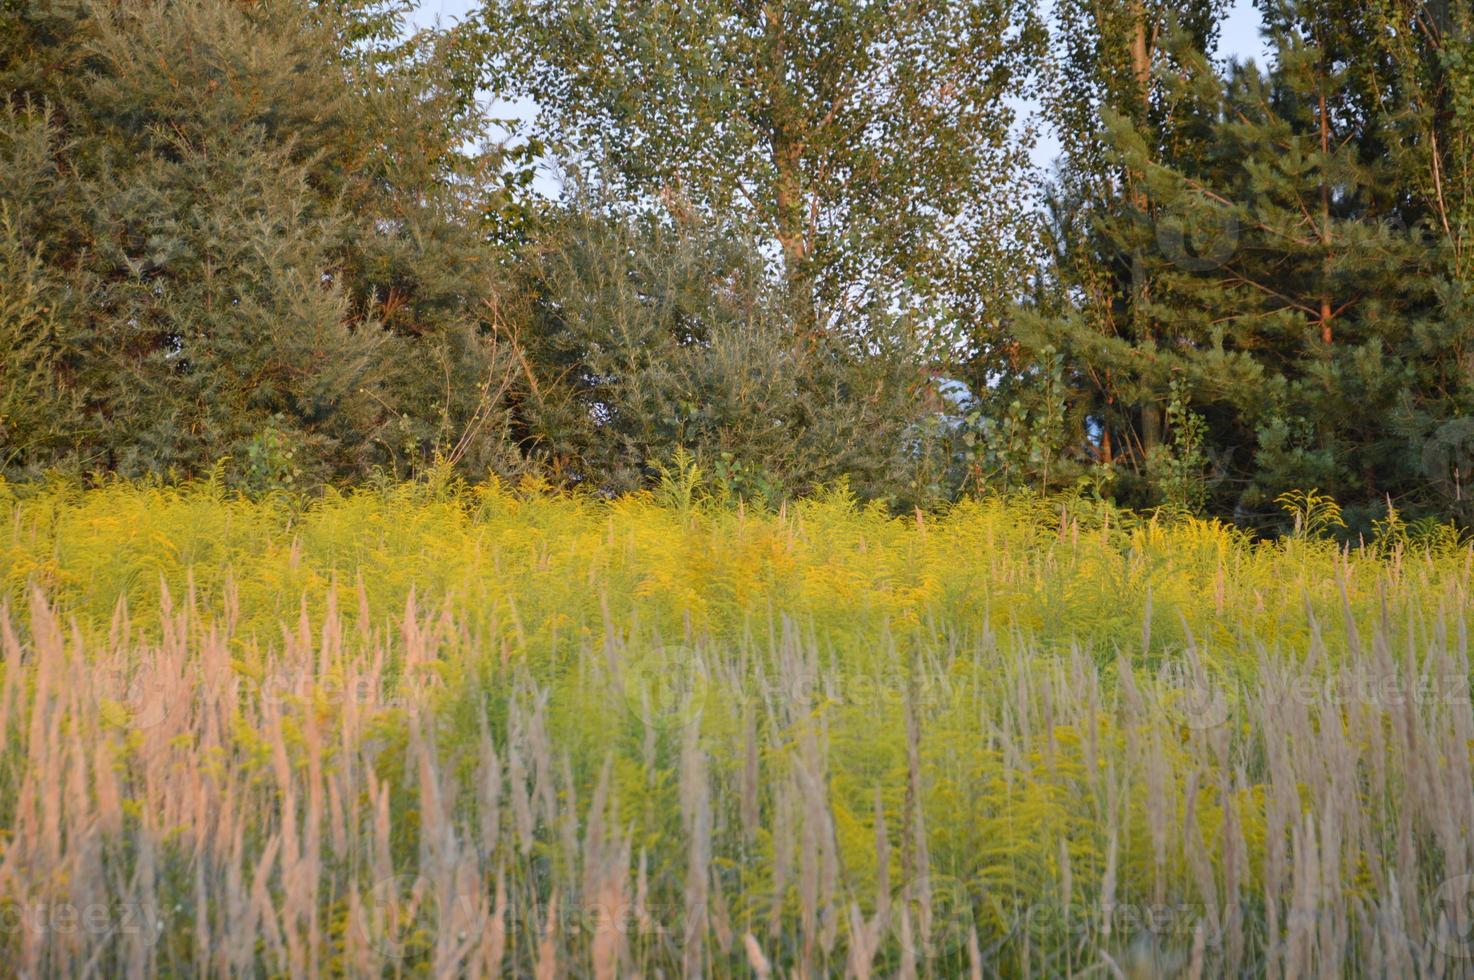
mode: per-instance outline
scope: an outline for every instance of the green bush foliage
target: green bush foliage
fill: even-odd
[[[277,0],[251,5],[212,0],[106,6],[28,3],[6,7],[0,77],[9,97],[0,113],[0,264],[0,337],[7,345],[2,463],[13,474],[59,466],[85,472],[201,474],[222,461],[232,478],[250,480],[251,448],[268,436],[292,446],[304,478],[314,483],[360,475],[375,465],[409,465],[453,444],[475,413],[484,378],[506,369],[486,337],[483,307],[500,273],[469,206],[461,171],[487,164],[460,155],[459,144],[480,125],[450,85],[443,38],[372,58],[378,10],[350,8],[343,12]],[[483,467],[507,463],[504,441],[492,437],[470,458]]]
[[[844,478],[867,498],[901,495],[915,462],[903,434],[921,413],[916,393],[924,379],[921,363],[906,345],[864,348],[841,334],[797,334],[756,247],[741,229],[639,216],[622,217],[596,200],[582,199],[547,228],[530,271],[534,307],[528,354],[547,380],[525,406],[525,415],[552,470],[572,482],[616,493],[644,487],[682,449],[737,494],[772,500]]]

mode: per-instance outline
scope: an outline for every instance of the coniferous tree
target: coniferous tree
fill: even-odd
[[[1101,268],[1117,257],[1130,257],[1130,279],[1150,286],[1134,295],[1130,311],[1151,326],[1150,332],[1092,330],[1091,279],[1069,284],[1080,299],[1032,322],[1062,347],[1082,378],[1109,378],[1121,391],[1177,391],[1177,420],[1203,436],[1202,479],[1213,483],[1208,507],[1249,521],[1273,512],[1273,499],[1284,490],[1316,487],[1348,503],[1348,518],[1366,523],[1390,500],[1403,512],[1449,512],[1427,470],[1431,434],[1468,411],[1471,378],[1466,352],[1470,336],[1454,234],[1408,158],[1424,153],[1424,173],[1444,171],[1445,160],[1428,156],[1427,123],[1378,31],[1348,5],[1277,3],[1265,21],[1276,52],[1268,73],[1248,64],[1217,70],[1191,43],[1179,49],[1181,70],[1164,77],[1167,98],[1200,106],[1187,153],[1165,154],[1124,117],[1112,118],[1108,156],[1125,173],[1140,174],[1144,210],[1095,209],[1075,242],[1070,271]],[[1140,446],[1148,477],[1182,476],[1171,431],[1159,447]]]
[[[14,473],[62,463],[82,470],[199,473],[226,458],[228,474],[316,480],[362,473],[371,465],[408,463],[455,444],[468,465],[508,465],[513,455],[481,402],[508,366],[489,337],[484,303],[495,296],[500,273],[481,224],[496,160],[465,157],[460,146],[480,126],[445,38],[431,34],[400,43],[394,8],[374,5],[315,6],[284,0],[247,4],[224,0],[75,5],[56,0],[33,0],[5,8],[0,72],[9,96],[0,135],[0,156],[10,177],[0,191],[6,262],[24,255],[32,267],[0,284],[0,333],[28,335],[25,357],[7,360],[11,391],[55,390],[55,412],[22,415],[7,407],[0,460]]]
[[[81,424],[82,415],[73,389],[59,382],[68,370],[82,330],[76,308],[83,304],[85,281],[46,262],[47,246],[37,236],[63,208],[63,185],[49,151],[59,138],[54,125],[38,110],[8,107],[0,108],[0,170],[7,178],[0,187],[0,473],[33,460],[49,460],[64,451],[71,432]]]
[[[1075,330],[1151,346],[1158,329],[1150,314],[1154,286],[1138,242],[1101,241],[1094,224],[1098,218],[1128,216],[1148,223],[1153,215],[1146,174],[1115,149],[1115,140],[1129,133],[1156,162],[1182,163],[1196,153],[1204,109],[1191,90],[1171,81],[1195,70],[1216,42],[1225,0],[1198,0],[1185,4],[1141,0],[1103,5],[1067,0],[1057,7],[1053,81],[1047,104],[1065,152],[1046,198],[1048,266],[1042,273],[1046,292],[1063,290],[1074,295],[1072,303],[1048,305],[1032,312],[1075,317]],[[1076,373],[1075,431],[1080,442],[1092,441],[1103,464],[1139,471],[1162,439],[1162,417],[1168,392],[1165,376],[1121,376],[1111,365],[1097,364]],[[1019,335],[1037,349],[1042,343],[1030,326],[1038,317],[1027,315]]]
[[[695,220],[672,223],[651,215],[625,216],[591,193],[583,193],[540,236],[528,269],[533,307],[525,348],[541,379],[523,398],[520,409],[536,439],[536,452],[563,481],[615,493],[649,484],[678,453],[687,453],[714,483],[740,495],[772,502],[845,477],[862,497],[908,502],[909,474],[918,462],[907,452],[906,429],[917,420],[919,365],[901,350],[859,349],[843,335],[799,339],[792,334],[782,291],[769,280],[759,247],[740,228]]]

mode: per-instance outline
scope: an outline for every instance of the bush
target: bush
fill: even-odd
[[[740,229],[648,217],[620,218],[586,197],[543,234],[529,275],[534,307],[531,356],[542,379],[525,408],[534,444],[552,470],[568,482],[615,493],[650,484],[680,448],[692,453],[698,465],[738,495],[773,499],[848,476],[856,490],[871,498],[901,494],[910,465],[903,433],[917,417],[919,366],[907,353],[859,349],[842,336],[802,334],[793,328],[756,248]]]
[[[230,480],[256,481],[261,434],[268,431],[299,450],[294,463],[309,483],[355,478],[381,466],[408,471],[437,455],[455,455],[467,468],[515,470],[499,408],[486,398],[505,394],[507,362],[489,338],[484,304],[499,291],[499,252],[486,244],[478,189],[496,157],[467,158],[460,148],[481,122],[458,94],[448,39],[434,35],[397,48],[385,48],[385,11],[353,2],[333,9],[283,0],[246,5],[224,0],[184,0],[96,7],[40,2],[8,6],[1,20],[0,77],[12,98],[0,125],[0,157],[9,178],[0,193],[0,342],[6,346],[6,392],[55,392],[43,411],[0,406],[0,466],[13,476],[55,466],[130,474],[210,472],[223,457]]]

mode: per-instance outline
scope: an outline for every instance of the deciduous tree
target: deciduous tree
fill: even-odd
[[[502,94],[531,96],[540,107],[539,128],[575,167],[584,164],[614,182],[626,203],[749,221],[770,241],[781,263],[789,306],[797,327],[856,325],[864,312],[926,307],[977,324],[1020,287],[1019,257],[1026,242],[1026,143],[1014,99],[1029,89],[1042,35],[1032,4],[1019,0],[690,0],[653,2],[570,0],[488,0],[482,13],[492,85]]]

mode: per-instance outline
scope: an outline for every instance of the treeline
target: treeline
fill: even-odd
[[[180,0],[176,2],[11,0],[0,14],[0,473],[11,480],[61,473],[220,477],[251,491],[456,470],[617,492],[648,485],[689,458],[721,492],[769,503],[845,477],[858,495],[904,509],[995,488],[1068,489],[1129,504],[1217,515],[1270,530],[1281,493],[1313,487],[1342,501],[1349,525],[1471,517],[1468,482],[1474,478],[1474,58],[1469,1],[1264,2],[1268,67],[1213,59],[1224,2],[1035,5],[1031,0],[911,2],[490,0],[460,25],[407,33],[403,7],[366,0]],[[533,98],[539,117],[510,131],[488,116],[495,99]],[[1051,174],[1029,169],[1030,140],[1047,125],[1065,151]],[[536,191],[533,173],[552,162],[563,182],[556,201]]]

